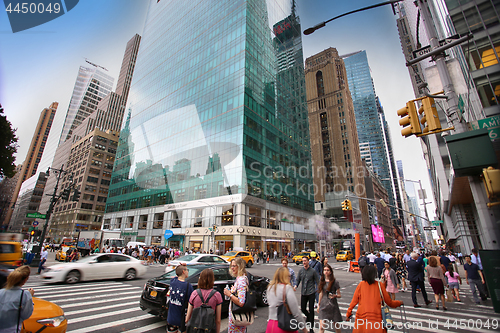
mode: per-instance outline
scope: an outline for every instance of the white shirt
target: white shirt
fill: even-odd
[[[370,263],[374,263],[375,259],[378,257],[372,253],[371,253],[368,255],[367,256],[369,259]]]
[[[43,251],[42,249],[41,255],[41,259],[43,259],[47,260],[48,255],[48,251],[44,249]]]
[[[473,253],[471,256],[471,262],[476,264],[478,265],[480,270],[483,270],[483,268],[481,260],[479,254],[478,254],[477,258]]]

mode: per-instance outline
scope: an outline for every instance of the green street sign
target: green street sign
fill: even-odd
[[[444,222],[441,220],[435,220],[437,221],[432,221],[432,225],[435,226],[440,226],[438,225]]]
[[[46,214],[42,214],[37,212],[35,213],[28,213],[26,216],[26,218],[37,218],[46,219]]]

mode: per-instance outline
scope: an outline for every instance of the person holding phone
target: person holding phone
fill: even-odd
[[[342,321],[342,318],[337,300],[339,298],[341,298],[340,287],[339,282],[335,279],[331,265],[325,264],[323,269],[323,273],[320,280],[318,288],[319,298],[318,315],[320,322],[320,333],[323,333],[327,329],[330,331],[334,329],[338,333],[342,332],[339,326],[336,324]]]
[[[246,274],[246,262],[240,257],[231,260],[229,272],[230,272],[231,276],[236,277],[235,283],[230,290],[226,288],[224,290],[224,295],[229,297],[230,301],[241,308],[245,304],[246,291],[248,287],[248,280]],[[229,308],[228,333],[246,333],[246,326],[236,326],[233,321],[232,317],[231,308],[231,304]]]

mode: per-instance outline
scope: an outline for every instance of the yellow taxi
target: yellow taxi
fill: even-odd
[[[64,311],[57,305],[51,302],[39,298],[33,297],[34,308],[31,316],[23,322],[23,328],[22,332],[28,333],[33,332],[60,333],[66,332],[67,328],[67,319],[65,318]]]
[[[353,260],[353,255],[350,250],[342,250],[337,253],[336,258],[337,261],[344,261]]]
[[[301,252],[293,256],[292,261],[296,263],[298,265],[302,264],[302,258],[305,257],[310,257],[312,251],[304,251],[306,252]]]
[[[0,264],[7,265],[18,266],[22,265],[23,261],[22,254],[22,247],[21,243],[14,241],[0,241]]]
[[[69,249],[76,249],[76,247],[74,246],[63,246],[56,252],[55,259],[57,261],[66,261],[66,254]]]
[[[224,253],[226,254],[219,256],[229,262],[237,257],[239,257],[245,260],[246,264],[247,267],[251,267],[254,263],[254,259],[250,252],[246,251],[231,251]]]

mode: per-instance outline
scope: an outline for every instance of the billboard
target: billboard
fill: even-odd
[[[384,231],[383,230],[381,226],[372,224],[371,227],[373,237],[373,241],[379,243],[385,243]]]

